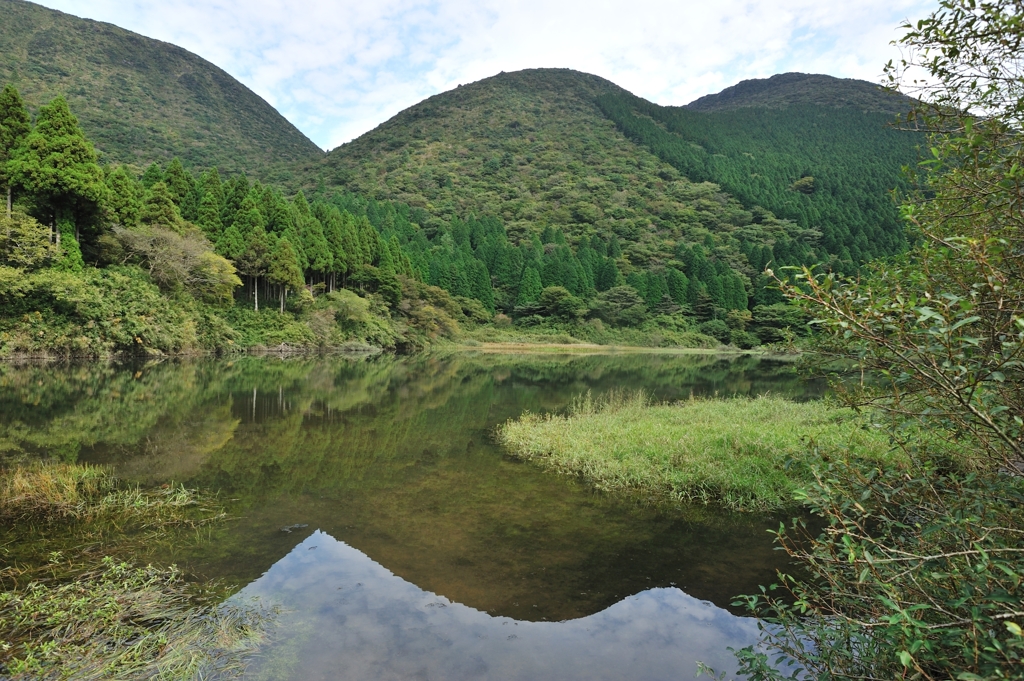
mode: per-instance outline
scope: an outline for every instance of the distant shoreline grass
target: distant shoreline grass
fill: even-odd
[[[496,437],[514,457],[535,462],[553,471],[584,477],[600,489],[615,492],[633,492],[687,502],[715,503],[737,511],[774,511],[797,506],[793,494],[803,481],[810,479],[811,467],[825,456],[842,455],[895,464],[899,455],[893,452],[886,434],[864,427],[862,418],[850,410],[833,407],[823,402],[795,402],[778,397],[715,399],[693,399],[673,404],[653,404],[644,393],[616,394],[597,401],[588,394],[577,399],[565,415],[526,414],[499,427]]]

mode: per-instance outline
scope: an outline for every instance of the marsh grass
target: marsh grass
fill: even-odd
[[[856,413],[821,402],[796,402],[769,395],[754,398],[696,399],[670,404],[656,404],[643,392],[616,392],[598,400],[588,393],[577,398],[564,415],[540,415],[528,413],[499,427],[496,438],[516,457],[537,462],[556,471],[583,477],[602,490],[639,493],[686,501],[720,504],[733,510],[770,511],[795,506],[793,494],[802,483],[811,479],[811,466],[831,457],[840,456],[890,463],[898,459],[886,436]]]
[[[216,604],[226,592],[222,585],[189,583],[177,568],[136,567],[112,555],[128,555],[153,542],[187,540],[192,533],[199,541],[208,524],[226,517],[209,496],[177,485],[149,491],[122,483],[103,468],[63,463],[38,463],[0,471],[0,517],[15,545],[0,547],[5,565],[0,571],[0,584],[7,589],[0,594],[0,679],[207,679],[233,677],[244,669],[246,659],[263,641],[266,621],[275,613],[255,607],[230,608]]]
[[[0,521],[10,522],[47,521],[136,520],[143,526],[164,526],[174,524],[198,525],[221,518],[224,514],[212,508],[211,500],[181,486],[170,486],[144,491],[137,486],[125,485],[103,468],[87,465],[51,462],[40,462],[0,471]]]

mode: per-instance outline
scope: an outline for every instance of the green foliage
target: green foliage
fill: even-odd
[[[881,92],[865,83],[842,81],[824,76],[787,74],[765,81],[746,81],[737,94],[721,93],[730,101],[720,106],[696,103],[694,107],[662,107],[630,95],[610,92],[597,100],[602,110],[628,136],[695,181],[714,181],[749,208],[761,206],[807,230],[803,238],[807,247],[803,253],[775,254],[779,264],[806,264],[831,261],[846,273],[855,273],[860,263],[902,251],[907,246],[896,208],[888,193],[908,188],[900,167],[915,161],[924,136],[892,127],[896,114],[909,112],[914,100]],[[754,85],[764,89],[749,93]]]
[[[142,224],[151,226],[156,225],[179,232],[184,229],[184,222],[176,205],[173,197],[167,185],[161,181],[154,184],[149,188],[139,214],[139,220]]]
[[[21,145],[31,130],[31,120],[19,93],[13,85],[7,84],[0,94],[0,186],[4,191],[8,200],[8,212],[10,211],[11,181],[11,169],[8,165],[13,158],[15,152]]]
[[[591,303],[591,315],[615,326],[638,326],[647,319],[647,309],[644,301],[633,287],[626,286],[617,286],[598,294]]]
[[[0,265],[29,270],[45,266],[56,254],[56,249],[52,243],[51,230],[40,224],[35,219],[20,212],[13,212],[10,218],[5,214],[0,214]]]
[[[81,119],[83,128],[106,159],[144,168],[154,161],[165,163],[178,156],[186,168],[216,166],[231,173],[244,171],[282,182],[290,181],[297,165],[314,162],[324,156],[321,150],[260,97],[213,64],[174,45],[144,37],[112,25],[79,18],[26,2],[9,2],[4,4],[4,20],[0,24],[0,83],[15,82],[30,107],[38,107],[62,92]]]
[[[1024,342],[1020,246],[1022,182],[1020,132],[1023,76],[1018,45],[1024,36],[1019,3],[1011,1],[944,0],[929,18],[903,28],[904,62],[888,68],[894,84],[924,89],[928,99],[913,114],[916,124],[930,131],[932,159],[922,164],[924,190],[902,209],[916,242],[904,257],[872,266],[865,277],[852,282],[806,269],[787,295],[802,302],[824,330],[817,346],[827,355],[856,365],[872,379],[840,387],[839,393],[850,405],[877,407],[888,419],[884,431],[906,454],[909,465],[899,471],[842,459],[819,470],[800,498],[825,520],[826,531],[808,543],[805,528],[780,529],[780,542],[804,575],[781,577],[782,596],[767,591],[746,601],[764,620],[762,647],[738,654],[745,674],[757,679],[782,679],[781,668],[793,669],[785,678],[856,679],[896,678],[945,679],[1019,679],[1024,668],[1024,636],[1021,629],[1024,575],[1024,487],[1020,476],[1024,437],[1024,372],[1020,371]]]
[[[42,355],[51,353],[84,356],[102,356],[117,353],[170,353],[199,349],[200,344],[195,316],[184,301],[174,301],[164,296],[142,271],[131,267],[86,268],[79,272],[43,269],[26,275],[12,269],[0,267],[0,304],[5,313],[0,318],[0,355],[25,354]]]
[[[125,253],[125,261],[132,261],[142,266],[147,272],[152,281],[166,291],[172,292],[183,290],[198,300],[216,305],[230,304],[234,290],[241,282],[235,273],[235,268],[229,261],[213,252],[211,245],[195,227],[181,234],[159,225],[154,225],[135,229],[114,228],[115,235]]]
[[[793,506],[792,492],[810,477],[810,465],[819,460],[817,453],[808,452],[804,441],[811,438],[827,451],[841,451],[849,446],[879,463],[891,459],[886,436],[862,430],[859,418],[850,410],[836,410],[821,402],[796,403],[778,397],[740,398],[729,400],[693,400],[672,405],[652,405],[643,394],[615,395],[604,401],[580,397],[566,416],[527,414],[500,427],[497,438],[516,456],[535,461],[559,472],[583,476],[602,489],[667,496],[674,499],[721,503],[730,508],[766,510]]]
[[[134,178],[122,164],[106,172],[106,183],[108,190],[105,198],[104,205],[109,212],[110,221],[125,227],[133,227],[138,224],[142,211],[143,185]]]
[[[78,232],[94,224],[100,205],[106,194],[103,172],[97,164],[95,151],[85,136],[63,97],[59,97],[40,109],[34,130],[28,134],[8,165],[12,181],[32,197],[41,216],[51,221],[68,220]]]

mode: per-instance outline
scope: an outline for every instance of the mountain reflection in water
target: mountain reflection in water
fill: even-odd
[[[357,550],[317,530],[233,599],[240,603],[255,598],[279,604],[284,609],[275,629],[276,647],[248,671],[249,679],[409,679],[594,680],[632,680],[689,678],[698,659],[723,670],[735,667],[728,647],[739,648],[756,642],[757,628],[753,620],[738,617],[674,588],[654,588],[626,598],[602,611],[583,618],[557,622],[533,622],[497,617],[428,592],[398,577]]]

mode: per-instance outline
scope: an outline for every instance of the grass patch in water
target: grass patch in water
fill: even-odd
[[[188,582],[176,568],[135,567],[108,554],[127,551],[139,541],[159,540],[157,533],[176,528],[190,529],[226,517],[203,494],[178,486],[149,491],[123,484],[103,468],[61,463],[37,463],[0,471],[0,521],[12,527],[25,527],[47,539],[27,542],[46,548],[21,552],[20,564],[8,563],[0,572],[0,581],[7,589],[0,593],[0,677],[14,679],[211,679],[237,676],[244,668],[244,660],[262,641],[265,622],[274,613],[256,607],[232,608],[216,605],[200,585]],[[67,551],[46,551],[53,536],[59,536]],[[96,537],[115,537],[103,542],[103,551],[97,552]]]
[[[515,457],[535,461],[558,472],[582,476],[600,489],[666,496],[682,501],[716,502],[734,510],[767,511],[794,506],[793,493],[810,475],[811,466],[821,461],[823,456],[839,454],[891,463],[896,457],[884,432],[865,427],[864,419],[851,410],[836,408],[824,402],[795,402],[774,396],[722,399],[693,399],[672,404],[653,404],[644,393],[614,393],[599,401],[588,394],[576,399],[565,415],[525,414],[498,427],[497,438]]]
[[[0,474],[0,521],[9,522],[41,521],[45,522],[109,520],[139,520],[144,525],[195,524],[218,519],[224,515],[209,508],[208,500],[195,492],[180,486],[169,486],[145,492],[136,486],[126,486],[103,468],[78,464],[40,462],[3,470]]]

